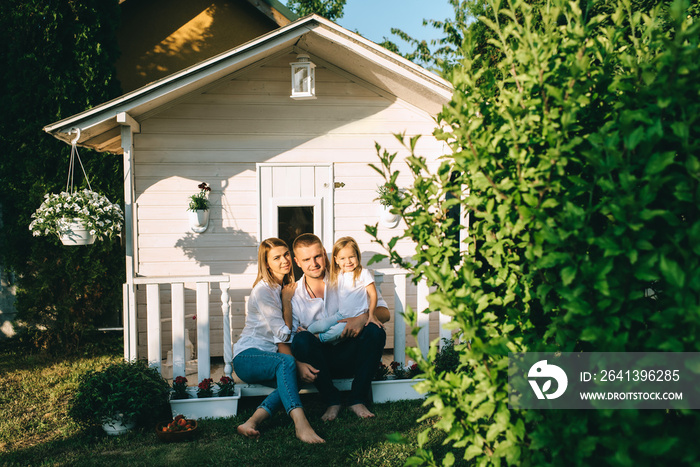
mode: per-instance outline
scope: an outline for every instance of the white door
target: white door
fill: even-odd
[[[310,232],[318,236],[327,248],[331,247],[334,241],[333,230],[333,164],[271,164],[257,164],[260,214],[259,212],[261,240],[270,237],[282,238],[291,248],[293,240],[300,234]]]

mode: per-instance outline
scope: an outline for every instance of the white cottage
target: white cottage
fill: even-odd
[[[274,236],[289,240],[305,230],[318,234],[329,250],[335,239],[349,234],[359,242],[364,265],[378,250],[363,226],[378,222],[377,186],[383,181],[367,164],[378,163],[374,142],[404,158],[407,154],[393,134],[421,135],[417,152],[434,161],[448,150],[432,136],[436,115],[452,95],[451,85],[436,75],[316,14],[300,19],[228,51],[128,93],[119,98],[45,127],[45,131],[68,143],[80,129],[79,145],[124,157],[126,269],[124,292],[125,358],[147,357],[153,365],[159,365],[171,349],[176,371],[184,365],[186,334],[198,349],[200,379],[209,375],[208,356],[222,356],[230,363],[230,350],[244,324],[245,301],[256,274],[256,249],[261,239]],[[425,308],[425,288],[412,286],[405,276],[385,263],[377,274],[390,307],[401,312],[406,303]],[[212,186],[209,228],[199,234],[190,228],[187,211],[188,200],[202,181]],[[315,65],[315,99],[291,99],[291,66],[303,54]],[[395,339],[390,331],[387,347],[403,348],[403,323],[395,320],[399,327]],[[400,232],[380,225],[381,237],[388,239]],[[414,247],[407,243],[399,246],[406,255],[411,255]],[[398,183],[411,184],[407,169]],[[425,346],[429,335],[420,338]],[[434,338],[438,327],[431,327]]]

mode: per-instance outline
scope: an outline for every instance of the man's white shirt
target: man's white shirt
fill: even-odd
[[[299,279],[292,301],[293,318],[292,333],[292,339],[296,333],[299,326],[306,328],[313,322],[317,320],[327,318],[338,312],[339,306],[338,291],[336,287],[329,286],[328,281],[328,274],[324,280],[325,285],[324,298],[315,298],[309,293],[304,276]],[[382,297],[378,286],[377,293],[378,296],[377,307],[388,307]]]

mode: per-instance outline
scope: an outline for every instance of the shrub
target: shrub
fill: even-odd
[[[454,96],[441,115],[437,134],[453,148],[434,173],[427,170],[426,159],[414,153],[416,137],[406,142],[414,184],[403,196],[390,199],[408,227],[402,235],[417,244],[414,258],[406,259],[393,250],[397,237],[386,244],[392,262],[411,270],[415,277],[425,277],[436,290],[428,298],[431,309],[451,316],[459,341],[460,368],[470,367],[470,372],[448,372],[441,377],[434,369],[435,349],[426,361],[415,349],[410,351],[428,380],[419,388],[433,394],[426,399],[453,449],[444,460],[447,466],[459,457],[479,464],[584,465],[597,461],[626,466],[697,462],[698,414],[691,411],[510,411],[507,404],[507,353],[523,351],[699,351],[700,315],[700,251],[700,79],[700,26],[681,0],[645,11],[623,0],[594,5],[607,14],[593,14],[591,3],[556,0],[535,6],[516,0],[507,8],[490,1],[487,16],[479,20],[491,30],[491,42],[498,50],[497,67],[478,67],[470,32],[466,31],[463,66],[453,72]],[[380,171],[387,183],[394,183],[399,173],[391,167],[395,155],[380,151]],[[469,223],[461,226],[455,207],[468,211]],[[432,462],[430,453],[421,450],[414,461]],[[459,243],[461,229],[468,230],[468,244]],[[653,300],[645,291],[655,290]]]
[[[89,424],[102,424],[104,419],[112,418],[115,414],[122,414],[126,422],[133,421],[144,426],[148,425],[162,417],[167,411],[169,401],[170,387],[157,370],[149,367],[142,361],[115,363],[99,371],[89,371],[81,377],[78,389],[69,406],[69,415],[78,421]]]

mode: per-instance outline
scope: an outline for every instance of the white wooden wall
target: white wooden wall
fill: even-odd
[[[399,183],[408,186],[412,180],[402,158],[409,154],[392,134],[423,135],[418,146],[419,154],[434,159],[446,152],[444,145],[431,137],[435,124],[431,115],[339,70],[317,66],[317,100],[295,101],[289,98],[289,64],[297,55],[288,55],[245,71],[185,99],[141,121],[141,133],[135,136],[135,178],[137,229],[137,273],[141,276],[212,275],[228,274],[237,277],[231,293],[232,313],[236,317],[256,275],[256,249],[259,242],[258,196],[256,182],[256,163],[334,163],[335,181],[346,185],[335,190],[334,222],[336,238],[351,234],[360,244],[364,264],[380,249],[364,231],[364,225],[377,223],[376,187],[382,180],[367,164],[379,162],[374,145],[376,141],[391,152],[400,152],[395,165],[403,171]],[[189,196],[197,192],[197,185],[203,180],[212,187],[210,228],[202,235],[189,232],[186,210]],[[138,292],[139,348],[145,350],[145,326],[145,293]],[[401,232],[402,224],[395,230],[380,228],[380,236],[386,240]],[[413,246],[405,242],[398,247],[405,256],[413,255]],[[243,324],[242,319],[236,318],[233,323],[234,341]],[[186,299],[186,313],[194,314],[194,301]],[[212,341],[212,355],[220,354],[220,343]],[[162,297],[164,320],[169,312],[166,298]],[[409,289],[409,304],[415,305],[415,290]],[[212,330],[221,325],[214,316]],[[388,267],[388,262],[373,267]],[[391,289],[384,292],[390,298]]]

